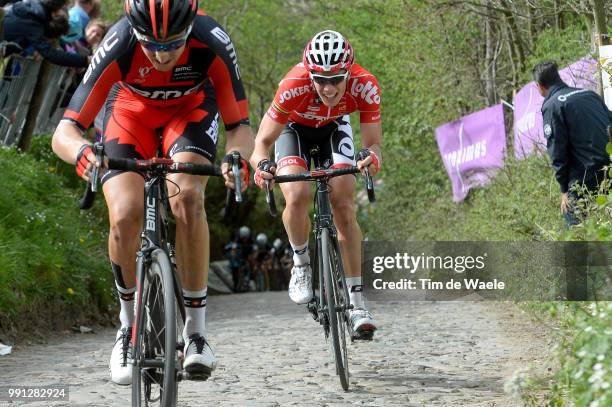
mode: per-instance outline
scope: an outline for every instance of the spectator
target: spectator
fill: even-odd
[[[68,27],[65,7],[68,0],[24,0],[13,5],[4,17],[3,32],[3,38],[7,41],[17,42],[24,49],[31,47],[43,57],[53,63],[58,65],[85,68],[88,64],[88,57],[81,55],[68,53],[55,48],[49,40],[66,33]]]
[[[89,23],[91,16],[92,11],[94,11],[94,6],[96,2],[93,0],[76,0],[74,5],[69,11],[70,21],[76,20],[82,28],[83,34],[85,29]]]
[[[76,0],[74,6],[69,11],[69,22],[70,28],[68,34],[62,37],[62,41],[67,44],[75,44],[78,50],[86,39],[86,29],[92,17],[99,15],[99,2],[92,0]]]
[[[92,50],[96,49],[98,45],[106,34],[108,27],[105,23],[98,19],[90,20],[90,21],[85,30],[85,40],[87,44]]]
[[[537,64],[533,70],[534,79],[541,94],[545,99],[542,106],[544,132],[547,142],[547,147],[561,192],[561,210],[568,226],[579,223],[574,210],[574,204],[581,195],[583,190],[593,192],[598,190],[600,184],[605,178],[605,167],[610,165],[610,158],[606,151],[606,145],[608,141],[607,129],[612,121],[612,113],[608,109],[601,97],[592,90],[573,88],[561,81],[556,63],[547,61]]]

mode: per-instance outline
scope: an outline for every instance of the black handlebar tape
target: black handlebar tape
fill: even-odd
[[[137,170],[137,166],[136,161],[132,159],[112,158],[108,157],[108,168],[112,170],[134,171]]]
[[[182,163],[177,166],[177,170],[172,172],[188,173],[187,174],[206,176],[222,176],[221,170],[218,167],[208,164]]]

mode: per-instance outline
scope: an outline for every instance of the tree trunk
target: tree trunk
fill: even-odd
[[[491,6],[491,0],[486,0],[487,14],[485,18],[485,67],[484,71],[485,91],[488,105],[494,104],[496,100],[494,75],[495,69],[494,63],[495,49],[495,42],[493,32],[492,21],[491,17],[492,13]]]
[[[534,17],[534,8],[531,4],[531,0],[526,0],[527,26],[528,24],[528,34],[529,48],[532,49],[534,44],[535,34],[536,33]]]
[[[591,0],[591,4],[593,8],[593,12],[595,32],[593,37],[595,42],[595,47],[598,60],[599,60],[599,45],[607,45],[610,43],[606,24],[606,17],[605,13],[604,0]],[[597,75],[598,77],[598,93],[603,96],[603,86],[602,82],[601,75]]]
[[[515,17],[509,4],[507,0],[501,0],[501,4],[505,9],[504,14],[508,23],[509,38],[511,42],[511,47],[514,48],[514,51],[519,63],[519,70],[523,70],[525,67],[525,53],[523,43],[520,32],[517,26]]]
[[[606,16],[605,11],[604,0],[591,0],[591,4],[593,8],[593,14],[595,26],[595,37],[598,45],[605,45],[609,44],[609,39],[607,27],[606,22]]]

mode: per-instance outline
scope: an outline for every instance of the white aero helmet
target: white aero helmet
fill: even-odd
[[[326,30],[316,34],[309,42],[304,50],[303,59],[303,64],[308,71],[321,72],[333,72],[342,69],[350,70],[354,60],[354,52],[352,47],[348,41],[340,33],[330,30]]]
[[[256,243],[259,245],[264,246],[267,244],[268,240],[267,236],[263,233],[259,233],[256,237]]]

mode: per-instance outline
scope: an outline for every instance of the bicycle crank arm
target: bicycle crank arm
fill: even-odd
[[[319,321],[319,317],[317,307],[318,302],[318,298],[316,296],[307,303],[307,309],[311,314],[311,315],[315,321]]]

